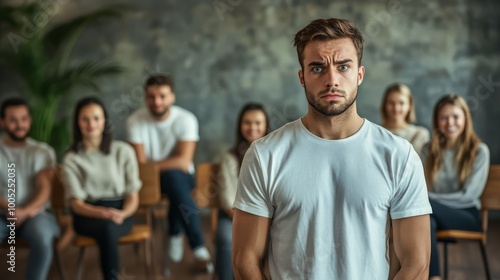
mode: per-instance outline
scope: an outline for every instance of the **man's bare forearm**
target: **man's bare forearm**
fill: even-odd
[[[263,272],[261,265],[254,263],[256,262],[243,261],[239,261],[235,263],[234,263],[233,267],[234,275],[236,280],[265,280],[266,278]]]
[[[174,156],[168,158],[164,160],[155,162],[158,166],[161,171],[177,169],[185,171],[188,171],[190,163],[192,163],[190,161],[182,157],[178,156]]]
[[[8,202],[5,200],[1,198],[0,199],[0,209],[5,210],[9,209],[8,208]]]
[[[394,280],[413,279],[421,279],[425,280],[429,278],[429,264],[423,263],[414,263],[412,264],[402,264],[401,268],[394,278]]]

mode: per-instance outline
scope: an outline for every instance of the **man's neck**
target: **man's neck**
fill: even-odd
[[[168,108],[170,109],[166,111],[164,115],[159,116],[153,115],[150,111],[150,114],[155,121],[160,122],[164,121],[168,118],[170,114],[171,108]]]
[[[11,138],[7,135],[6,134],[3,140],[3,141],[6,145],[7,146],[11,148],[20,148],[26,146],[27,142],[27,138],[21,141],[16,141]]]
[[[364,122],[363,118],[358,115],[354,105],[349,109],[340,115],[334,116],[326,116],[318,112],[314,108],[309,108],[308,114],[301,119],[302,122],[308,131],[321,138],[329,140],[337,140],[349,137],[354,134],[360,129]]]

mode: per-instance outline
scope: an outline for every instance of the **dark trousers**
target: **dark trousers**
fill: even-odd
[[[133,223],[132,217],[125,219],[121,225],[117,225],[113,221],[81,216],[73,213],[73,226],[77,234],[90,237],[94,239],[98,245],[100,253],[100,262],[103,275],[105,280],[117,279],[120,272],[119,265],[119,260],[118,239],[123,236],[129,233],[132,227]],[[93,205],[119,209],[123,208],[123,200],[103,200],[95,202],[86,202]]]
[[[440,274],[439,258],[437,244],[436,231],[441,230],[454,229],[458,230],[481,231],[481,221],[479,211],[476,207],[461,209],[455,209],[451,208],[432,200],[430,200],[433,212],[430,217],[431,225],[431,260],[429,274],[431,276],[439,276]]]
[[[191,191],[194,187],[194,176],[179,170],[169,170],[161,173],[161,189],[162,193],[166,194],[170,202],[168,217],[169,231],[170,236],[178,235],[184,230],[188,239],[191,248],[196,248],[205,244],[204,243],[201,229],[200,212],[191,195]]]

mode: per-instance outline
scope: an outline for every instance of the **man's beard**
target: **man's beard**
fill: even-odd
[[[162,117],[169,111],[170,107],[166,107],[165,109],[160,112],[158,112],[152,109],[149,110],[150,112],[153,116],[153,117],[157,118],[161,118]]]
[[[29,132],[29,130],[21,137],[16,136],[13,132],[6,129],[5,131],[10,138],[11,139],[15,142],[24,142],[28,136]]]
[[[357,87],[351,92],[350,97],[351,99],[346,99],[346,102],[342,104],[337,104],[333,101],[328,101],[329,105],[321,105],[319,99],[317,102],[315,99],[315,95],[314,95],[308,91],[306,86],[304,86],[307,101],[315,110],[323,115],[328,116],[337,116],[342,114],[346,111],[353,105],[357,98]],[[325,94],[330,93],[337,93],[335,92],[341,93],[347,98],[347,96],[344,91],[339,90],[332,88],[321,92],[317,96],[319,98]]]

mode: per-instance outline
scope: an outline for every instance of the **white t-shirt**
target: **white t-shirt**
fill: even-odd
[[[259,140],[254,141],[245,156],[240,173],[237,195],[234,207],[252,214],[272,219],[270,230],[269,266],[272,279],[387,279],[389,272],[387,245],[389,234],[390,218],[397,219],[431,213],[422,164],[417,154],[407,141],[366,120],[360,130],[348,138],[337,140],[326,140],[311,134],[298,119]]]
[[[167,119],[163,121],[156,121],[150,114],[147,108],[140,109],[133,113],[127,120],[127,141],[134,144],[143,144],[147,160],[156,161],[163,160],[171,156],[176,145],[180,141],[199,141],[198,122],[196,116],[192,113],[178,106],[172,105],[170,109],[170,113]],[[192,172],[194,170],[193,164],[191,165]]]
[[[16,190],[15,192],[16,206],[21,207],[28,203],[37,192],[36,181],[36,176],[38,172],[46,168],[55,166],[56,158],[53,148],[45,143],[36,141],[30,138],[26,138],[26,146],[13,148],[7,146],[4,142],[3,136],[0,140],[0,197],[8,202],[8,191],[9,169],[15,169],[15,184]],[[14,168],[7,167],[12,163],[16,164]]]

